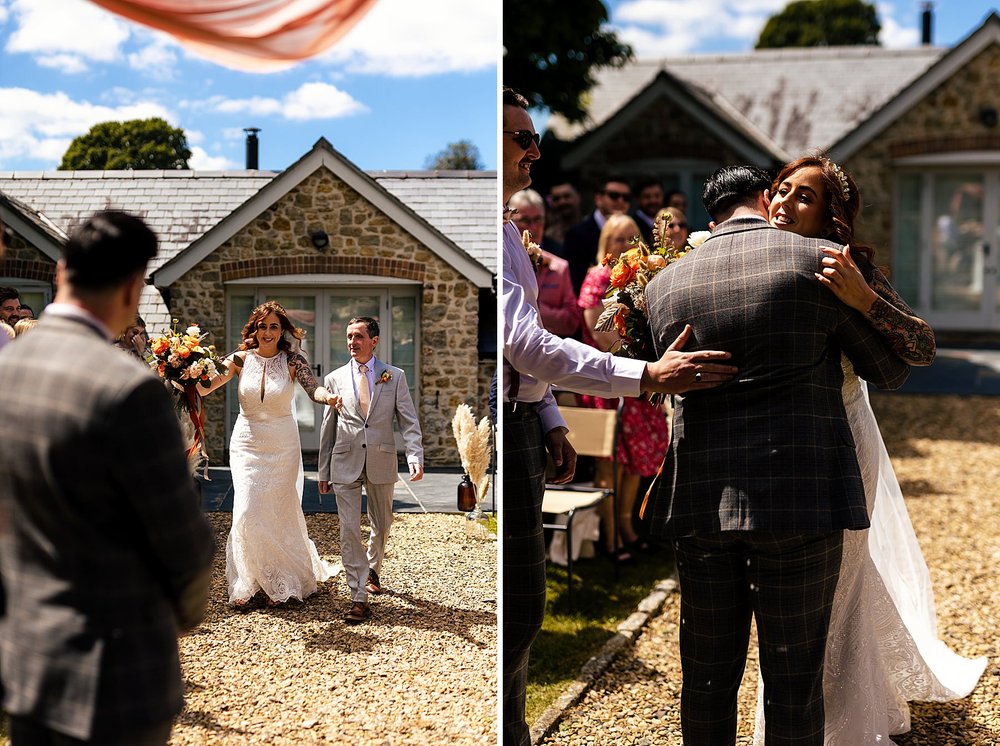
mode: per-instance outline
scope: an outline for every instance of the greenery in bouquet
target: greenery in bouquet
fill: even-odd
[[[650,248],[637,235],[630,240],[630,248],[617,257],[605,257],[604,264],[610,269],[610,284],[604,301],[605,307],[595,326],[596,331],[617,333],[621,337],[612,349],[614,354],[647,361],[656,360],[652,336],[648,323],[648,313],[644,293],[646,285],[664,268],[687,255],[694,247],[691,240],[680,247],[674,247],[667,236],[665,227],[672,219],[670,212],[661,212],[653,226],[654,244]],[[698,246],[705,237],[693,234]]]

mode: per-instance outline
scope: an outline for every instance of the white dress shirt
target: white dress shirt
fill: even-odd
[[[542,327],[538,313],[536,280],[534,271],[516,226],[508,222],[503,228],[503,283],[502,290],[504,321],[504,401],[510,400],[508,393],[511,377],[511,366],[522,375],[516,399],[525,402],[539,402],[539,412],[545,432],[565,424],[558,412],[550,388],[550,384],[581,393],[610,397],[639,395],[641,378],[646,365],[644,361],[614,356],[574,340],[561,338],[548,332]]]
[[[46,306],[41,315],[56,316],[76,319],[90,326],[96,330],[109,341],[113,341],[116,337],[106,325],[92,313],[81,307],[73,304],[60,302],[53,302]]]

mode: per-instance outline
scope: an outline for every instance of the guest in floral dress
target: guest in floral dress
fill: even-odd
[[[632,557],[632,552],[641,542],[633,524],[633,511],[641,478],[656,475],[666,453],[668,441],[665,413],[642,398],[625,398],[617,450],[618,542],[613,539],[613,506],[608,500],[600,506],[605,548],[616,561],[629,561]],[[584,316],[583,341],[600,350],[609,350],[620,339],[615,332],[595,332],[594,327],[604,308],[603,302],[610,283],[610,271],[603,263],[605,257],[616,258],[629,248],[629,239],[639,234],[639,228],[631,217],[619,213],[608,218],[600,234],[596,266],[590,268],[583,282],[578,300]],[[594,486],[610,487],[612,483],[612,459],[598,459],[595,469]],[[619,400],[578,394],[579,405],[602,409],[616,409]]]

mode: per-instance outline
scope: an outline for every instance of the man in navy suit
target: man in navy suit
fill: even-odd
[[[613,214],[629,212],[631,194],[630,187],[625,179],[617,176],[612,176],[599,181],[594,194],[595,209],[590,215],[567,232],[564,243],[563,255],[569,263],[574,295],[578,296],[588,269],[595,264],[599,238],[606,219]]]

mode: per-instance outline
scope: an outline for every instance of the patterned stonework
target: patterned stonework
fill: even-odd
[[[258,277],[264,285],[271,277],[293,274],[355,274],[368,285],[377,277],[412,279],[421,283],[421,350],[418,412],[423,433],[427,465],[456,465],[459,461],[449,421],[456,406],[465,401],[485,413],[489,378],[496,363],[479,360],[477,349],[478,295],[476,287],[326,169],[319,169],[182,277],[170,289],[169,307],[175,318],[199,321],[203,328],[220,332],[215,342],[222,346],[226,315],[224,282]],[[216,464],[227,447],[225,432],[225,396],[220,392],[206,398],[206,431],[210,454]],[[321,253],[310,243],[309,232],[320,228],[327,232],[331,244]]]
[[[5,239],[6,249],[3,257],[0,261],[0,276],[21,279],[54,282],[55,270],[55,262],[51,260],[16,234],[8,233]]]

